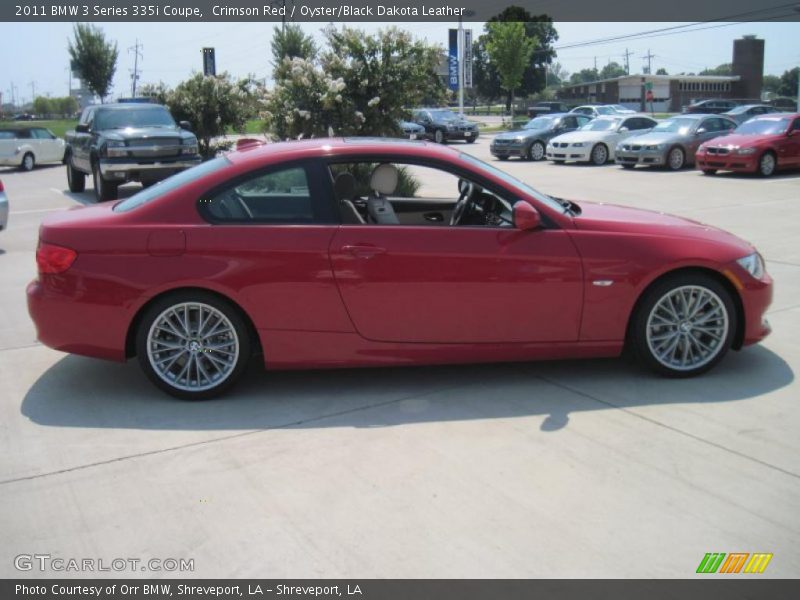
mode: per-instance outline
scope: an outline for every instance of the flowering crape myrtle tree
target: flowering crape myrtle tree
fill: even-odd
[[[377,35],[369,35],[358,29],[331,26],[324,30],[327,46],[317,59],[285,58],[280,77],[266,99],[267,110],[264,115],[267,126],[278,139],[288,139],[342,135],[386,136],[399,133],[398,121],[409,117],[409,108],[422,103],[438,103],[444,99],[444,86],[436,71],[443,49],[420,41],[414,41],[409,33],[395,28],[380,31]]]

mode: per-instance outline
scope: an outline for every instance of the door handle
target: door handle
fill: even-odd
[[[356,258],[369,259],[377,255],[383,254],[387,251],[383,248],[371,245],[346,245],[341,248],[342,252],[350,254]]]

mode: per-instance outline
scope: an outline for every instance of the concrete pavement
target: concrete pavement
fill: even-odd
[[[800,419],[796,373],[800,367],[800,245],[796,242],[800,173],[765,180],[741,176],[705,177],[695,171],[669,172],[510,161],[498,165],[545,192],[563,197],[613,202],[673,212],[726,228],[757,244],[776,282],[776,299],[769,316],[775,332],[764,344],[729,355],[715,371],[696,379],[676,381],[657,378],[623,359],[526,364],[276,373],[251,368],[243,384],[224,400],[186,404],[163,396],[147,382],[134,362],[122,365],[60,354],[38,345],[24,305],[24,286],[33,276],[37,226],[45,212],[87,201],[91,193],[67,195],[63,167],[45,167],[28,174],[0,169],[12,205],[10,229],[0,234],[0,485],[0,577],[40,576],[15,570],[12,559],[19,554],[47,553],[64,558],[191,558],[196,568],[190,573],[136,572],[122,575],[227,577],[691,577],[706,552],[773,552],[765,577],[797,577],[800,563]],[[458,148],[488,159],[488,138]]]

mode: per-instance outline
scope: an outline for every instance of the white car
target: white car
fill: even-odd
[[[18,167],[25,171],[30,171],[38,164],[57,162],[63,162],[65,150],[65,141],[55,136],[51,131],[42,127],[30,126],[26,127],[0,128],[0,165]]]
[[[601,116],[612,116],[618,114],[617,110],[616,110],[609,105],[585,105],[576,107],[570,110],[570,112],[586,115],[595,118]]]
[[[9,210],[9,205],[7,197],[5,193],[4,188],[2,181],[0,181],[0,231],[7,229]]]
[[[546,157],[557,163],[562,163],[566,161],[589,162],[600,165],[614,159],[614,150],[619,142],[625,138],[648,132],[656,125],[657,121],[648,116],[635,114],[631,116],[620,115],[612,116],[601,116],[591,121],[576,131],[556,136],[550,140],[546,149]]]

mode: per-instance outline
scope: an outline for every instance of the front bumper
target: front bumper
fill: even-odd
[[[454,140],[465,140],[476,139],[480,136],[478,130],[472,130],[468,131],[449,131],[445,132],[445,137],[447,141]]]
[[[744,323],[744,330],[741,340],[743,346],[751,345],[760,342],[771,333],[771,327],[765,315],[772,302],[774,284],[770,275],[765,273],[763,279],[755,279],[735,262],[729,265],[722,271],[738,291],[742,304]]]
[[[565,148],[560,147],[556,148],[552,144],[548,144],[546,151],[546,158],[550,160],[587,162],[590,161],[591,155],[591,146],[587,146],[575,147],[569,146]]]
[[[490,146],[490,154],[495,157],[525,157],[527,152],[526,145],[524,144],[509,144],[497,145],[493,143]]]
[[[654,150],[629,151],[617,149],[615,152],[615,163],[622,165],[634,165],[663,166],[666,162],[664,151]]]
[[[705,170],[711,169],[731,171],[735,171],[752,172],[756,171],[758,164],[757,154],[747,155],[727,154],[723,155],[713,154],[697,152],[695,159],[695,163],[698,169]]]
[[[188,156],[175,160],[162,160],[154,159],[132,162],[128,159],[100,159],[100,170],[103,177],[111,181],[158,181],[199,164],[203,161],[199,156]]]

